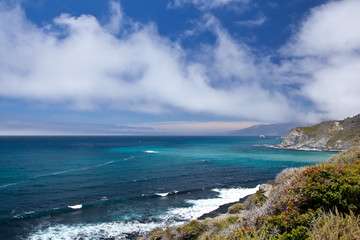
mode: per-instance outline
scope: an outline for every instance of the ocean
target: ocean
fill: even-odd
[[[256,191],[259,185],[272,179],[285,168],[316,164],[329,158],[335,153],[295,151],[272,148],[272,145],[280,143],[281,139],[277,137],[114,137],[87,136],[64,137],[0,137],[0,239],[131,239],[156,227],[164,227],[185,222],[192,219],[196,219],[226,203],[234,202]]]

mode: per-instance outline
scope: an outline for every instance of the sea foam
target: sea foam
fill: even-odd
[[[212,211],[224,204],[235,202],[242,198],[254,193],[259,189],[259,185],[254,188],[240,188],[218,189],[213,189],[213,191],[219,193],[218,197],[209,199],[187,200],[190,205],[189,207],[177,208],[170,209],[166,212],[158,217],[158,221],[141,222],[137,221],[119,222],[114,222],[95,224],[89,224],[67,225],[60,224],[40,230],[28,236],[28,239],[33,240],[63,239],[66,240],[82,238],[91,240],[104,238],[123,239],[127,239],[129,235],[133,234],[138,235],[142,235],[155,228],[162,228],[183,223],[190,220],[198,218],[204,214]],[[157,194],[161,196],[165,196],[169,193],[164,193],[161,195]],[[74,205],[72,207],[76,207],[79,205]]]
[[[259,185],[254,188],[241,188],[219,189],[213,189],[213,191],[218,192],[219,196],[216,198],[205,199],[191,200],[186,201],[192,205],[189,207],[179,208],[175,208],[168,211],[163,218],[166,219],[173,218],[187,220],[197,219],[206,213],[213,211],[220,207],[222,205],[229,203],[235,202],[242,198],[255,193],[259,189]]]
[[[83,239],[87,239],[91,240],[108,238],[117,239],[127,239],[127,235],[133,234],[142,235],[154,228],[161,227],[165,227],[164,223],[154,223],[156,222],[143,223],[136,221],[132,221],[130,222],[114,222],[95,224],[88,224],[66,225],[61,224],[50,227],[43,229],[29,235],[26,239],[33,240],[39,240],[60,239],[64,240]]]

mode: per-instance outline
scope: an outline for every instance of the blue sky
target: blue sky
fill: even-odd
[[[327,1],[323,0],[264,1],[246,0],[125,0],[118,1],[92,0],[1,0],[0,5],[0,134],[153,134],[157,133],[184,134],[217,133],[234,130],[260,123],[285,122],[306,122],[313,123],[328,119],[340,119],[358,114],[360,107],[360,34],[359,22],[360,0]]]

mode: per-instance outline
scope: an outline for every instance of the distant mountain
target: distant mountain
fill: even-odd
[[[232,132],[231,135],[240,136],[258,136],[262,135],[267,136],[284,136],[290,133],[291,130],[295,127],[302,125],[303,124],[295,123],[279,123],[277,124],[263,124],[257,125],[243,129]]]
[[[299,150],[310,150],[333,151],[342,151],[347,149],[352,146],[359,145],[360,143],[360,114],[351,118],[347,118],[343,120],[333,121],[328,121],[317,124],[313,126],[305,127],[298,127],[293,129],[290,134],[285,137],[283,142],[278,146],[282,148],[292,149]]]

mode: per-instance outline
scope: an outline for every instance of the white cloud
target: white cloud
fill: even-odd
[[[312,10],[290,42],[282,51],[285,55],[295,57],[289,64],[293,70],[306,76],[303,86],[301,90],[303,95],[313,103],[318,111],[322,112],[329,118],[341,118],[359,113],[360,105],[360,30],[359,26],[360,20],[360,1],[356,0],[345,0],[341,1],[333,1],[315,8]]]
[[[180,7],[187,4],[192,4],[196,7],[203,10],[207,10],[215,8],[223,7],[227,5],[236,4],[240,4],[245,5],[249,4],[251,0],[175,0],[169,4],[169,7]]]
[[[239,21],[235,22],[239,25],[247,27],[255,27],[263,25],[266,21],[267,19],[265,15],[261,13],[260,13],[253,19]]]
[[[300,30],[294,37],[290,45],[290,51],[297,56],[309,56],[326,57],[332,54],[342,54],[360,50],[360,27],[359,29],[360,15],[358,14],[360,7],[360,1],[356,0],[343,0],[341,1],[333,1],[315,8],[310,13],[310,14],[301,26]]]
[[[116,35],[119,33],[121,26],[123,22],[123,15],[120,4],[119,2],[111,1],[110,4],[111,13],[111,17],[109,22],[106,26],[108,30],[112,33]]]
[[[212,45],[201,45],[198,51],[187,52],[179,44],[159,35],[155,25],[131,22],[121,11],[121,6],[117,3],[112,3],[113,14],[108,24],[101,25],[96,18],[90,15],[83,15],[76,17],[64,14],[55,19],[45,30],[28,21],[20,7],[10,8],[0,4],[0,96],[18,99],[26,99],[52,103],[61,103],[75,109],[88,109],[109,108],[156,114],[178,110],[194,113],[202,113],[261,121],[316,121],[323,117],[339,118],[354,115],[359,111],[360,70],[358,19],[353,13],[360,10],[359,2],[352,0],[331,2],[313,9],[287,46],[283,48],[280,57],[285,57],[280,64],[272,63],[269,57],[257,53],[244,43],[233,38],[212,15],[205,15],[202,26],[216,35],[216,43]],[[337,32],[333,38],[328,37],[329,28]],[[297,84],[300,88],[283,87]],[[194,56],[197,60],[190,61],[188,56]],[[330,16],[336,16],[337,25]],[[351,15],[351,22],[346,19],[347,15]],[[347,27],[340,27],[346,23]]]
[[[216,46],[207,49],[203,54],[210,61],[198,62],[185,61],[186,52],[178,45],[160,36],[153,25],[138,26],[119,38],[112,35],[114,29],[101,26],[95,17],[88,15],[75,17],[64,14],[56,18],[48,30],[44,31],[28,21],[19,7],[10,9],[2,7],[0,15],[0,56],[7,56],[0,59],[0,95],[4,97],[27,99],[58,103],[66,103],[69,107],[77,109],[95,109],[101,107],[108,107],[156,114],[177,109],[198,113],[205,113],[249,119],[266,120],[282,120],[297,115],[281,94],[264,89],[256,79],[256,66],[253,62],[251,52],[245,45],[236,42],[223,30],[218,26],[213,28],[218,38]],[[221,78],[233,78],[236,84],[229,83],[229,87],[223,88],[218,83]],[[119,12],[113,16],[119,21]]]

